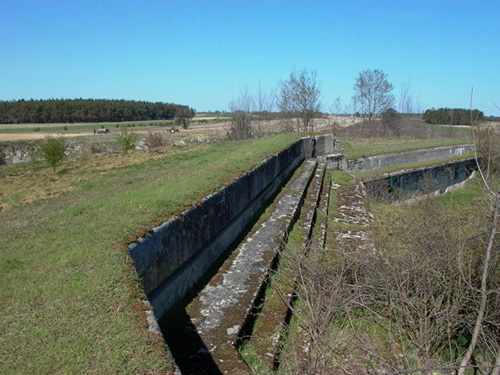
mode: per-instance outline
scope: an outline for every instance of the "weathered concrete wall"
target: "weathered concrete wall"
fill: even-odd
[[[347,161],[347,170],[353,172],[357,172],[373,170],[391,167],[399,165],[430,160],[442,159],[455,156],[460,156],[474,151],[473,145],[467,144],[466,145],[448,146],[398,153],[394,153],[367,157]]]
[[[313,138],[314,148],[314,152],[312,156],[314,157],[333,154],[336,153],[343,153],[344,150],[342,145],[336,138],[331,135],[321,135]]]
[[[462,182],[466,180],[477,167],[475,160],[472,158],[462,160],[449,162],[432,167],[413,169],[385,175],[363,180],[364,185],[369,196],[379,199],[391,201],[396,201],[402,199],[406,199],[418,193],[427,193],[439,191],[444,192],[448,187]]]
[[[270,202],[280,188],[304,159],[310,158],[315,151],[314,144],[311,138],[302,138],[287,149],[266,160],[259,166],[241,177],[232,184],[207,197],[198,205],[152,230],[148,236],[129,246],[131,256],[146,293],[155,310],[156,317],[161,318],[168,309],[177,301],[183,298],[188,291],[241,234],[244,230]],[[315,153],[321,153],[325,150],[319,150]]]

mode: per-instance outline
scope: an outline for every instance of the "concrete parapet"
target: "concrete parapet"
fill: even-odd
[[[371,178],[365,179],[363,183],[369,196],[379,199],[391,201],[395,201],[408,198],[417,194],[436,192],[444,192],[449,187],[462,182],[469,178],[477,166],[476,162],[474,158],[470,158],[461,160],[443,163],[432,167],[424,167],[385,174]]]
[[[445,159],[446,158],[465,155],[474,151],[474,146],[470,144],[463,144],[465,145],[448,146],[431,148],[398,153],[393,153],[360,158],[347,161],[347,170],[351,172],[359,172],[387,168],[400,165],[413,163],[417,161],[421,162],[431,160]]]

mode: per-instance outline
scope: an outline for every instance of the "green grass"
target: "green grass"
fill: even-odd
[[[470,128],[465,127],[451,126],[445,126],[437,124],[430,124],[423,121],[414,121],[415,125],[420,126],[421,126],[434,130],[444,133],[457,133],[470,134],[471,131]]]
[[[297,139],[297,134],[286,134],[258,140],[218,144],[193,148],[180,153],[142,162],[119,165],[110,170],[93,172],[85,169],[85,165],[78,166],[81,170],[67,174],[84,176],[81,182],[74,182],[71,190],[59,192],[55,197],[25,203],[21,198],[12,208],[0,211],[0,230],[2,234],[0,249],[0,267],[2,275],[0,283],[1,317],[0,339],[2,372],[23,374],[64,373],[131,373],[172,370],[172,360],[162,351],[161,347],[147,331],[138,300],[139,285],[124,245],[138,234],[175,214],[257,164],[266,157],[277,152]],[[34,183],[43,175],[52,176],[48,168],[41,168],[28,177],[27,184]],[[18,172],[14,167],[6,177],[15,179]]]
[[[444,146],[464,144],[470,143],[470,140],[466,137],[458,139],[454,138],[421,139],[407,138],[402,137],[400,138],[355,138],[343,139],[339,140],[344,144],[346,158],[351,159],[382,154],[395,153],[420,149]]]

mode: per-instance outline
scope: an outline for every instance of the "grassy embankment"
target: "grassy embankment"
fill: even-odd
[[[157,153],[134,152],[126,156],[110,155],[65,161],[56,174],[42,164],[3,167],[0,171],[0,230],[2,234],[0,249],[1,350],[2,373],[130,373],[172,370],[172,361],[165,353],[161,344],[148,332],[139,302],[140,288],[124,245],[149,228],[182,210],[297,139],[297,134],[287,134],[258,140],[189,147]]]

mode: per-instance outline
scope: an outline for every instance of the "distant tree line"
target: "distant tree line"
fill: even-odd
[[[442,108],[436,109],[432,108],[425,111],[423,118],[425,122],[432,124],[438,124],[461,125],[471,125],[471,111],[467,109],[455,108]],[[481,110],[474,109],[472,112],[472,121],[479,121],[484,119],[484,114]]]
[[[122,100],[90,99],[51,99],[47,100],[32,100],[0,101],[0,123],[61,123],[84,122],[114,122],[173,119],[178,110],[188,111],[194,115],[194,110],[186,106],[170,103]]]

